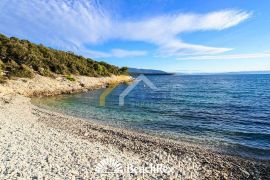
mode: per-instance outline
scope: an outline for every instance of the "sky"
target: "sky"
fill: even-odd
[[[125,66],[139,68],[157,69],[172,72],[196,73],[209,72],[259,71],[270,70],[270,0],[264,0],[214,0],[131,0],[37,0],[0,0],[0,33],[9,36],[13,36],[23,39],[27,39],[35,43],[41,44],[64,51],[72,51],[78,54],[100,61],[104,61],[119,66]]]

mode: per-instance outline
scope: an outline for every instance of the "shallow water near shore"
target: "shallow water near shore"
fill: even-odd
[[[100,106],[100,97],[104,91],[110,89],[101,89],[83,93],[68,95],[63,95],[52,97],[34,98],[32,102],[38,105],[56,111],[60,111],[75,116],[93,120],[115,126],[144,132],[178,140],[190,142],[231,154],[239,155],[253,158],[266,159],[270,160],[270,75],[172,75],[168,76],[157,75],[146,77],[159,89],[155,92],[142,82],[135,87],[125,98],[125,102],[124,106],[119,106],[119,95],[126,89],[128,85],[122,84],[113,89],[106,98],[105,106]]]

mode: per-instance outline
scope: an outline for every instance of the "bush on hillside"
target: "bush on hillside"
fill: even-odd
[[[52,76],[55,74],[68,75],[73,74],[71,75],[99,76],[104,76],[126,74],[127,72],[127,68],[119,68],[115,66],[108,64],[104,62],[98,62],[91,59],[76,55],[74,53],[61,51],[46,47],[42,45],[37,45],[26,40],[20,40],[14,37],[9,38],[1,34],[0,35],[0,58],[3,64],[1,71],[8,71],[8,77],[33,77],[34,73],[39,74],[43,76]]]
[[[5,64],[6,76],[9,77],[19,77],[23,78],[23,77],[27,78],[31,78],[35,75],[34,74],[33,70],[29,67],[27,65],[23,64],[20,65],[15,62],[15,61],[12,60],[10,61],[9,62]]]
[[[4,65],[1,59],[0,60],[0,83],[3,83],[4,81],[4,73],[3,69]]]
[[[76,81],[74,77],[71,75],[67,75],[66,78],[67,80],[72,81]]]

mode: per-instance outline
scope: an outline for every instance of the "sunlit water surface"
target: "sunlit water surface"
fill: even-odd
[[[158,135],[183,141],[191,142],[212,148],[227,153],[250,157],[265,159],[270,159],[270,75],[178,75],[166,76],[159,75],[155,76],[147,76],[158,89],[158,91],[153,91],[142,82],[125,97],[125,103],[123,107],[118,106],[120,93],[128,86],[124,84],[117,87],[106,97],[106,104],[103,108],[99,103],[99,98],[105,89],[97,90],[85,93],[33,99],[34,103],[52,110],[64,112],[68,114],[116,126]]]

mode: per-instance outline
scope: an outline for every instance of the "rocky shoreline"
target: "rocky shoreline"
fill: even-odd
[[[255,160],[221,154],[189,144],[177,141],[162,138],[99,124],[94,122],[65,115],[60,113],[52,112],[33,105],[27,96],[40,95],[31,89],[29,84],[21,87],[28,90],[21,90],[19,94],[15,89],[8,93],[7,89],[14,86],[9,85],[4,88],[5,92],[0,93],[0,133],[1,137],[0,146],[0,179],[269,179],[270,175],[270,161]],[[103,173],[109,165],[120,171],[116,173]],[[45,95],[53,95],[51,86],[48,86]],[[163,167],[163,171],[161,172],[155,169],[155,165],[159,165]],[[57,93],[63,93],[68,89],[74,89],[74,86],[61,91],[57,91]],[[104,85],[110,81],[104,81],[98,85]],[[98,87],[92,82],[91,87]],[[157,171],[148,172],[153,169]],[[90,83],[86,88],[90,88]],[[75,88],[76,91],[80,89]]]
[[[12,80],[8,80],[5,84],[0,84],[0,93],[9,94],[17,94],[22,95],[27,97],[40,96],[52,96],[62,94],[67,94],[86,91],[102,88],[107,86],[110,84],[117,84],[131,81],[133,80],[131,76],[121,75],[117,76],[113,75],[110,77],[99,77],[77,76],[73,76],[71,80],[64,76],[58,76],[54,78],[47,77],[36,74],[34,78],[30,79],[28,78],[20,78]]]

